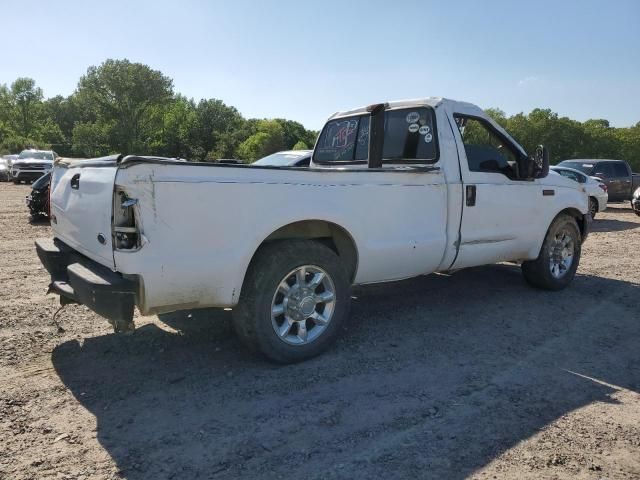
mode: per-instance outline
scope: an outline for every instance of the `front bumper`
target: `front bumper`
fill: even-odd
[[[38,256],[51,276],[49,291],[59,294],[61,304],[74,303],[83,304],[98,314],[108,319],[117,331],[124,331],[133,329],[133,315],[136,302],[138,287],[137,282],[125,278],[120,274],[113,271],[84,256],[59,240],[49,238],[36,240],[35,244]]]

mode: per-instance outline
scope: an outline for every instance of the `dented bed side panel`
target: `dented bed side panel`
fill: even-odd
[[[141,277],[144,292],[140,307],[145,312],[202,306],[232,306],[237,303],[246,270],[255,251],[270,234],[282,227],[298,221],[321,220],[339,225],[350,234],[356,245],[359,265],[355,279],[356,283],[378,282],[409,277],[436,270],[442,262],[447,245],[448,201],[444,171],[423,172],[305,171],[228,168],[140,163],[119,170],[116,182],[118,188],[137,201],[137,219],[144,245],[134,252],[116,250],[114,254],[117,270],[126,274],[136,274]]]

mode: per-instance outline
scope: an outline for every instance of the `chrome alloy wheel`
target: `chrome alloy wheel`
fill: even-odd
[[[336,295],[334,283],[328,274],[321,268],[311,265],[305,265],[296,268],[287,274],[280,282],[273,297],[271,308],[271,317],[272,327],[281,340],[289,344],[296,345],[308,344],[318,338],[328,326],[331,320],[335,309]]]
[[[557,233],[549,247],[549,253],[550,271],[553,277],[558,279],[563,277],[570,269],[574,259],[574,240],[569,231],[564,229]]]

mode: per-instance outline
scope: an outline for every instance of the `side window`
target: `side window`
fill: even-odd
[[[467,158],[469,171],[474,172],[500,173],[512,179],[517,178],[517,157],[508,143],[501,138],[484,122],[476,118],[459,115],[454,116],[462,138]]]
[[[618,178],[623,177],[627,177],[629,174],[625,165],[621,163],[617,162],[613,164],[612,163],[613,169],[613,176]]]
[[[361,117],[360,121],[359,130],[358,130],[356,147],[354,159],[358,161],[368,160],[369,133],[370,117],[369,115]]]
[[[611,164],[607,162],[601,162],[596,164],[594,176],[602,178],[610,178],[614,176],[613,168]]]
[[[385,122],[384,145],[382,157],[385,161],[412,160],[424,160],[433,161],[437,159],[436,136],[434,130],[433,113],[431,109],[423,108],[390,110],[385,113]]]
[[[436,162],[438,158],[437,137],[434,128],[434,120],[433,109],[421,107],[419,108],[391,110],[385,112],[384,127],[384,145],[382,155],[384,162],[391,163],[403,162],[426,163]],[[313,158],[314,162],[364,162],[368,160],[370,116],[368,114],[332,120],[327,123],[320,134]]]

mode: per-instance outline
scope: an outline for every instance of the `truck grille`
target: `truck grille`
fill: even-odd
[[[17,170],[43,170],[51,168],[51,165],[46,163],[39,163],[37,164],[15,164],[14,163],[13,168]]]

